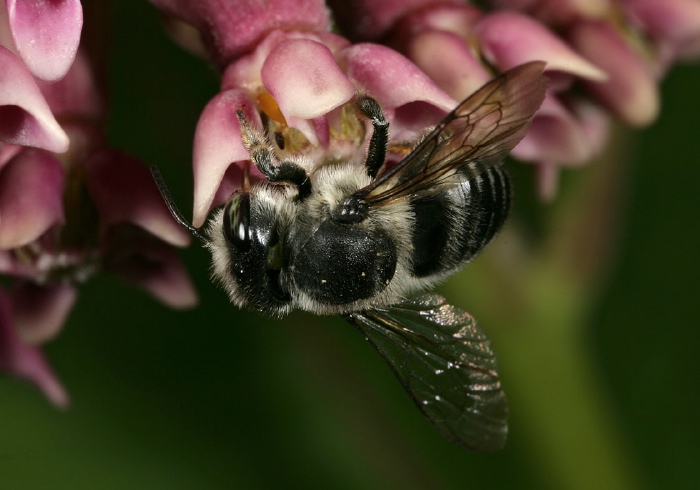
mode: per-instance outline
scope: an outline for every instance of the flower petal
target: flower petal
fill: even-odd
[[[18,152],[22,150],[23,147],[15,145],[11,145],[5,144],[0,143],[0,172],[5,164],[9,162]]]
[[[355,0],[351,2],[334,2],[335,17],[341,25],[343,31],[352,33],[356,38],[364,40],[376,40],[384,36],[405,16],[417,11],[438,9],[451,4],[462,5],[462,0],[443,0],[439,2],[428,0]],[[426,9],[427,5],[431,8]]]
[[[15,329],[11,300],[5,291],[0,291],[0,371],[4,371],[21,378],[28,380],[38,386],[47,398],[57,407],[66,407],[69,403],[69,399],[65,390],[55,375],[39,348],[25,345],[19,338]]]
[[[481,10],[474,6],[457,1],[454,5],[447,4],[433,5],[428,9],[420,9],[409,14],[400,20],[392,37],[399,40],[411,37],[427,30],[449,32],[457,35],[465,41],[472,37],[474,28],[478,19],[484,15]]]
[[[58,124],[32,76],[18,57],[0,45],[0,141],[11,144],[36,147],[59,153],[65,152],[68,148],[69,142],[67,135]]]
[[[11,248],[10,250],[0,250],[0,274],[11,276],[33,277],[35,273],[35,269],[30,265],[22,261],[14,252]]]
[[[129,233],[124,239],[118,236],[114,236],[115,241],[125,246],[121,246],[116,261],[108,264],[108,268],[115,271],[124,279],[147,291],[167,305],[174,308],[190,308],[198,304],[198,296],[185,268],[174,249],[164,242],[152,236],[140,235],[133,236]],[[131,248],[124,240],[133,241]],[[130,247],[133,253],[128,253]]]
[[[348,78],[376,99],[385,111],[394,110],[412,102],[424,102],[446,112],[456,107],[456,101],[435,84],[432,80],[415,65],[405,57],[388,47],[370,43],[359,43],[343,49],[339,54],[339,59],[345,67]]]
[[[604,22],[582,21],[573,27],[570,34],[573,45],[585,56],[608,73],[610,80],[603,82],[586,81],[587,88],[619,117],[629,124],[637,126],[649,125],[659,113],[660,97],[657,85],[649,69],[642,60],[610,25]]]
[[[336,62],[330,49],[321,43],[306,39],[290,39],[277,44],[272,50],[262,66],[261,74],[264,85],[277,102],[282,113],[288,120],[294,117],[305,119],[312,119],[327,113],[352,99],[355,88],[342,71]]]
[[[17,52],[34,76],[42,80],[53,81],[60,79],[66,74],[74,59],[78,48],[83,21],[82,8],[79,0],[7,0],[8,18]]]
[[[240,127],[236,114],[237,110],[243,108],[247,119],[252,125],[260,127],[261,123],[253,102],[240,90],[227,90],[218,94],[208,103],[199,119],[195,133],[193,150],[194,196],[193,225],[198,228],[203,224],[213,204],[218,189],[227,170],[233,163],[249,160],[249,154],[243,144],[240,134]]]
[[[222,77],[222,90],[237,89],[247,91],[250,97],[258,96],[263,85],[261,73],[263,66],[272,50],[280,43],[291,40],[309,40],[324,44],[334,55],[341,49],[350,44],[345,38],[328,32],[310,32],[273,30],[256,47],[254,51],[244,56],[227,66]]]
[[[54,224],[63,222],[63,204],[64,168],[56,157],[45,151],[26,148],[5,165],[0,174],[0,249],[9,249],[24,245],[36,239]]]
[[[207,50],[202,41],[202,36],[197,28],[179,18],[172,16],[162,18],[165,30],[176,43],[186,50],[195,55],[203,58],[207,58]]]
[[[700,55],[700,3],[696,0],[666,0],[662,2],[655,0],[625,0],[621,2],[624,10],[630,18],[645,30],[658,42],[663,44],[667,43],[671,44],[674,54],[684,59],[697,59]]]
[[[426,31],[411,38],[406,44],[405,51],[408,57],[424,72],[452,97],[457,100],[462,100],[477,90],[491,78],[484,68],[481,62],[476,57],[463,38],[451,32],[437,31]]]
[[[604,108],[588,99],[580,98],[569,101],[568,106],[578,121],[587,140],[592,157],[595,157],[603,151],[611,133],[611,115]]]
[[[182,247],[190,243],[190,233],[173,219],[159,192],[149,171],[142,163],[133,157],[113,149],[108,149],[95,154],[84,163],[88,176],[88,186],[90,194],[99,212],[102,230],[119,223],[133,223],[172,245]]]
[[[477,24],[477,31],[485,57],[503,71],[529,61],[540,60],[547,62],[546,71],[560,71],[591,80],[601,81],[607,78],[606,74],[598,68],[579,55],[559,38],[542,24],[527,16],[512,12],[497,12],[482,17]]]
[[[548,92],[540,108],[534,117],[526,135],[513,150],[513,155],[518,158],[529,161],[544,161],[566,165],[577,165],[585,163],[592,157],[591,148],[587,137],[580,123],[563,105],[555,96]]]
[[[339,59],[348,76],[355,84],[377,100],[391,126],[391,135],[393,140],[408,140],[417,138],[427,126],[438,123],[444,115],[457,105],[457,101],[451,97],[413,63],[396,51],[380,45],[368,43],[361,43],[350,46],[339,53]]]
[[[549,24],[559,25],[567,23],[579,18],[598,19],[603,18],[610,13],[613,7],[612,0],[493,0],[492,2],[497,8],[508,9],[515,9],[527,11],[538,18]]]
[[[55,82],[39,82],[38,85],[53,114],[57,117],[65,116],[69,119],[78,117],[82,119],[102,120],[105,112],[105,103],[94,78],[94,68],[90,65],[86,55],[81,50],[77,55],[67,74],[61,79]]]
[[[262,92],[272,100],[280,116],[278,120],[284,120],[288,126],[299,130],[314,146],[328,139],[326,134],[317,132],[316,124],[309,118],[310,113],[317,122],[339,104],[328,103],[328,97],[341,99],[340,105],[346,102],[354,95],[354,88],[340,69],[334,59],[335,53],[350,44],[347,40],[331,33],[291,32],[273,31],[256,47],[254,52],[241,58],[227,67],[222,79],[223,90],[232,89],[244,90],[251,98],[259,97]],[[327,92],[318,96],[309,93],[309,88],[319,81],[328,86]],[[310,47],[309,51],[317,51],[325,62],[322,68],[314,53],[304,52]],[[310,76],[317,76],[310,84],[299,82]],[[302,65],[318,67],[311,72]],[[263,77],[263,67],[267,76],[264,84]],[[284,99],[281,103],[276,98]],[[309,102],[316,103],[312,107]],[[317,111],[320,115],[312,114]]]
[[[59,333],[76,300],[77,292],[73,285],[42,286],[26,281],[22,281],[12,289],[15,328],[21,340],[28,345],[39,345],[52,339]]]

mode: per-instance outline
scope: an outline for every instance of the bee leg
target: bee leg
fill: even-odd
[[[298,194],[296,199],[300,201],[303,200],[311,194],[311,182],[306,170],[295,162],[283,161],[277,166],[273,168],[273,172],[266,176],[270,182],[285,182],[294,185],[298,188]]]
[[[253,129],[245,118],[244,112],[240,109],[236,111],[241,130],[241,137],[244,144],[250,155],[251,160],[260,171],[271,182],[276,182],[289,183],[298,187],[298,200],[304,200],[311,192],[311,183],[308,175],[305,169],[294,162],[286,161],[276,164],[272,148],[264,134]]]
[[[365,163],[367,174],[374,179],[385,161],[389,132],[389,124],[385,118],[381,109],[376,100],[368,96],[360,96],[355,103],[361,113],[372,121],[373,131],[369,145],[367,157]]]

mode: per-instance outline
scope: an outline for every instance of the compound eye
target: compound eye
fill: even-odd
[[[223,225],[223,231],[228,242],[239,252],[247,252],[251,247],[250,220],[250,193],[246,192],[241,192],[234,195],[227,204],[224,210]]]

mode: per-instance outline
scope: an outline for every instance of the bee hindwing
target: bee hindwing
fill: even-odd
[[[507,435],[508,405],[498,377],[496,360],[488,339],[469,314],[449,304],[440,295],[424,294],[385,309],[375,309],[347,314],[346,319],[364,334],[385,359],[416,404],[442,435],[455,443],[476,451],[496,451],[504,446]]]

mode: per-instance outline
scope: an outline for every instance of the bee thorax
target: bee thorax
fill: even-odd
[[[373,297],[382,292],[393,278],[397,263],[397,252],[393,241],[384,230],[369,230],[337,223],[332,220],[327,220],[316,229],[312,236],[307,239],[296,249],[296,253],[290,265],[290,273],[296,286],[312,299],[319,302],[333,305],[348,304]]]

